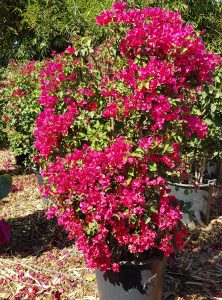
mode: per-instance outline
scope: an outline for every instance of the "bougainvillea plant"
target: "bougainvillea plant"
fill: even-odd
[[[40,95],[39,83],[38,78],[42,63],[37,61],[25,61],[19,62],[12,60],[6,70],[6,77],[4,83],[4,87],[1,96],[3,104],[2,113],[2,119],[8,138],[11,149],[16,156],[23,155],[26,157],[26,166],[32,164],[32,159],[34,155],[34,137],[33,130],[36,118],[41,110],[41,105],[37,102]]]
[[[198,89],[203,83],[210,82],[211,74],[219,63],[219,58],[206,50],[199,35],[192,26],[186,26],[179,13],[165,11],[159,8],[150,8],[127,10],[126,2],[116,2],[111,9],[100,14],[97,18],[97,24],[103,27],[108,39],[96,48],[88,51],[88,55],[81,57],[70,45],[64,53],[57,55],[50,61],[46,62],[40,76],[41,94],[39,101],[44,108],[37,119],[35,129],[35,147],[40,152],[36,160],[43,166],[42,174],[46,182],[43,191],[44,195],[52,199],[52,205],[47,214],[49,218],[57,217],[59,222],[69,233],[70,239],[74,239],[77,246],[84,254],[89,268],[111,269],[118,272],[120,260],[140,259],[143,255],[161,251],[168,257],[176,248],[182,249],[188,232],[180,220],[182,217],[181,208],[174,197],[169,195],[166,179],[171,180],[181,176],[184,167],[180,155],[180,143],[193,136],[203,139],[207,132],[207,125],[197,116],[190,113]]]

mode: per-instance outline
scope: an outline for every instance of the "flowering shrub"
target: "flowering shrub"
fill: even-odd
[[[19,62],[11,61],[11,62],[6,71],[6,77],[4,83],[4,88],[1,97],[3,100],[3,113],[2,120],[4,124],[5,130],[7,133],[10,146],[15,155],[24,155],[28,158],[26,163],[31,163],[34,149],[33,144],[34,137],[33,134],[34,123],[41,109],[38,99],[40,95],[38,78],[42,63],[34,61],[26,62]]]
[[[52,199],[52,205],[47,214],[49,218],[57,217],[59,222],[69,233],[70,239],[75,239],[77,247],[83,251],[89,267],[118,271],[120,259],[140,259],[143,254],[159,250],[168,256],[177,248],[182,249],[188,232],[180,221],[182,216],[181,208],[174,197],[169,195],[166,179],[171,180],[182,175],[184,166],[180,156],[180,143],[194,136],[202,140],[207,132],[207,125],[197,116],[190,112],[198,89],[205,82],[210,82],[211,76],[219,61],[218,57],[207,51],[193,26],[186,26],[178,13],[163,10],[159,8],[150,8],[127,10],[126,2],[116,2],[111,9],[100,14],[97,18],[97,24],[106,26],[107,40],[85,57],[78,56],[70,45],[63,54],[55,55],[53,60],[46,62],[40,75],[41,93],[39,101],[43,108],[36,121],[35,132],[35,146],[39,153],[36,159],[43,167],[42,174],[46,181],[43,194]]]

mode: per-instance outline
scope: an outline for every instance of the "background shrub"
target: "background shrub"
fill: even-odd
[[[32,161],[33,151],[33,128],[35,120],[40,110],[40,106],[38,103],[38,99],[40,94],[39,81],[39,74],[42,64],[41,62],[32,61],[28,62],[18,62],[12,61],[6,71],[5,86],[1,98],[2,103],[4,103],[3,112],[3,120],[5,129],[4,129],[7,134],[10,147],[16,156],[23,155],[27,156],[27,164]]]

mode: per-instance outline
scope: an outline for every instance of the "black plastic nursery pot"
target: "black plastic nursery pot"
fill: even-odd
[[[161,300],[163,292],[164,277],[166,264],[166,258],[153,257],[148,260],[139,263],[133,262],[125,262],[121,263],[119,272],[114,272],[110,270],[103,272],[97,269],[96,271],[96,275],[98,291],[100,300]]]

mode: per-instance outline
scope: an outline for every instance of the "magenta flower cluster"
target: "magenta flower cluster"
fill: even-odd
[[[77,56],[75,49],[69,46],[64,53],[57,55],[53,54],[54,58],[46,63],[40,76],[41,94],[39,101],[43,109],[36,121],[35,134],[36,139],[35,146],[39,153],[37,159],[43,166],[42,174],[46,181],[43,191],[44,195],[52,198],[52,205],[47,214],[49,218],[57,217],[59,222],[69,233],[70,239],[74,239],[78,248],[83,251],[89,268],[112,269],[118,272],[119,260],[123,258],[123,253],[128,257],[139,258],[140,254],[153,249],[158,249],[168,256],[177,248],[182,249],[188,232],[181,222],[182,215],[181,208],[174,197],[169,194],[166,178],[171,180],[182,174],[184,165],[180,153],[180,142],[194,135],[201,139],[207,134],[207,125],[197,116],[191,114],[191,108],[202,83],[210,81],[211,75],[220,61],[218,57],[207,51],[193,26],[186,26],[178,13],[166,11],[159,8],[151,8],[127,10],[126,2],[116,2],[112,9],[104,12],[97,17],[97,25],[107,25],[115,34],[94,50],[93,55],[83,59]]]

